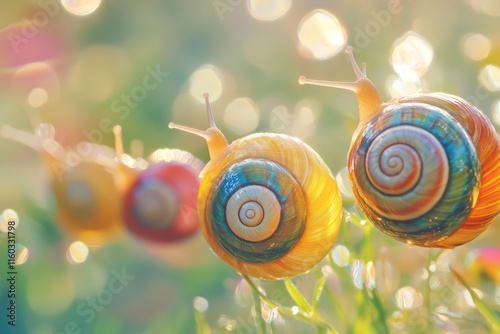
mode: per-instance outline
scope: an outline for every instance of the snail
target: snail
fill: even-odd
[[[209,102],[208,94],[204,94],[210,128],[204,131],[170,123],[168,127],[179,129],[203,137],[207,142],[211,160],[200,173],[201,181],[198,196],[198,214],[202,232],[212,250],[225,262],[241,273],[258,278],[271,280],[291,277],[308,271],[324,257],[334,244],[339,230],[341,214],[341,197],[334,178],[325,163],[315,151],[297,138],[279,134],[257,133],[236,140],[230,144],[216,125]]]
[[[405,243],[425,247],[452,248],[471,241],[484,231],[500,211],[500,138],[492,124],[481,111],[460,97],[443,93],[418,94],[394,99],[384,104],[373,83],[366,77],[366,65],[360,70],[355,61],[351,47],[346,48],[357,82],[332,82],[299,78],[299,83],[347,89],[355,92],[358,100],[360,122],[353,136],[347,159],[349,176],[357,202],[375,226],[383,232]]]
[[[498,286],[500,286],[500,248],[496,247],[484,247],[473,251],[469,255],[471,259],[470,263],[467,269],[472,280],[474,284],[477,284],[482,273],[483,274]]]
[[[188,152],[176,149],[158,149],[149,156],[148,160],[150,164],[143,162],[143,169],[138,171],[124,164],[124,158],[120,127],[116,125],[113,129],[116,140],[116,149],[121,168],[127,170],[129,174],[136,174],[133,181],[128,183],[124,188],[124,202],[122,215],[126,228],[134,235],[146,241],[161,243],[167,243],[182,240],[193,235],[199,230],[199,226],[196,207],[196,201],[199,185],[199,174],[205,165],[201,161]]]
[[[81,148],[85,147],[85,156],[77,153],[73,150],[67,150],[54,140],[55,130],[50,124],[40,124],[36,130],[37,136],[8,126],[3,126],[0,131],[2,136],[23,143],[40,153],[51,172],[51,187],[58,205],[58,216],[57,221],[60,228],[71,235],[71,237],[79,240],[90,246],[99,246],[116,237],[122,231],[121,210],[121,195],[115,184],[116,164],[113,160],[113,152],[107,147],[86,142],[79,143]]]

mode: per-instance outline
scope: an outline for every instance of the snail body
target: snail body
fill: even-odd
[[[57,222],[61,230],[68,233],[71,238],[79,240],[90,246],[99,246],[118,236],[122,232],[121,207],[121,194],[115,184],[116,164],[113,160],[112,151],[103,146],[85,142],[90,154],[72,163],[68,158],[69,152],[53,139],[54,129],[50,124],[41,124],[37,129],[38,136],[6,126],[1,129],[2,136],[16,140],[38,151],[51,172],[50,186],[57,202]]]
[[[347,89],[355,92],[358,99],[360,122],[354,134],[348,154],[347,165],[354,194],[359,205],[373,224],[383,232],[405,243],[426,247],[453,248],[473,240],[487,228],[500,210],[500,139],[490,121],[479,109],[457,96],[441,93],[420,94],[399,98],[383,103],[373,84],[357,66],[351,48],[347,48],[356,77],[357,82],[329,82],[300,78],[299,82]]]
[[[341,200],[339,191],[332,175],[325,163],[309,146],[298,139],[286,135],[259,133],[240,138],[229,145],[215,124],[206,93],[205,97],[210,126],[206,132],[169,123],[169,127],[176,128],[202,136],[207,140],[211,160],[200,174],[201,180],[198,196],[198,213],[202,232],[212,250],[225,262],[240,272],[255,277],[265,279],[278,279],[294,276],[308,271],[322,259],[335,243],[340,224]]]
[[[123,203],[122,216],[126,229],[134,236],[144,241],[162,244],[183,240],[195,234],[199,228],[196,207],[196,201],[199,184],[199,175],[204,165],[201,161],[188,152],[176,149],[159,149],[155,151],[148,157],[147,161],[140,158],[134,159],[124,153],[120,126],[115,126],[113,130],[115,137],[115,149],[120,168],[125,176],[122,183],[123,193]]]

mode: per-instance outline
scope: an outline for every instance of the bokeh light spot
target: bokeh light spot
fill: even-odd
[[[343,167],[337,174],[335,178],[340,191],[343,198],[352,198],[354,197],[351,184],[348,177],[348,172],[347,167]]]
[[[487,65],[480,71],[478,79],[481,84],[487,89],[490,91],[499,91],[500,89],[500,67],[498,67],[494,65]]]
[[[101,3],[101,0],[60,0],[65,10],[74,15],[81,16],[89,15],[90,14],[97,10]]]
[[[200,102],[204,102],[203,93],[209,93],[210,99],[211,102],[216,101],[221,95],[223,90],[222,77],[221,71],[216,67],[212,65],[204,65],[199,68],[191,75],[190,80],[190,86],[189,91],[193,98]]]
[[[365,285],[368,289],[373,290],[375,287],[376,282],[375,277],[375,272],[376,274],[375,267],[372,261],[371,261],[366,264],[365,273],[366,274],[365,279]]]
[[[199,312],[203,313],[207,311],[209,305],[207,300],[205,298],[201,297],[197,296],[199,297],[195,297],[193,301],[194,308]]]
[[[366,272],[364,263],[362,260],[356,259],[353,264],[351,272],[352,274],[353,282],[356,288],[361,289],[363,289],[365,278]]]
[[[312,58],[322,60],[330,58],[342,50],[343,50],[346,42],[346,36],[345,29],[334,15],[324,10],[315,10],[305,15],[299,25],[298,32],[298,36],[300,44],[307,52],[302,52],[302,55],[307,58]]]
[[[395,296],[397,305],[400,309],[405,310],[414,308],[418,307],[422,305],[422,298],[421,294],[417,292],[414,288],[410,286],[405,287],[401,288],[397,291]]]
[[[251,99],[247,98],[237,98],[228,104],[225,110],[223,119],[227,127],[233,132],[238,135],[243,135],[252,132],[257,128],[259,121],[259,111],[256,105]]]
[[[36,88],[35,88],[29,93],[28,98],[28,102],[30,106],[34,108],[38,108],[44,105],[48,100],[48,94],[46,90],[42,88],[38,87]]]
[[[16,259],[15,263],[16,265],[20,265],[24,264],[27,260],[29,256],[29,252],[28,248],[23,245],[19,243],[17,243],[16,246]]]
[[[414,81],[418,81],[427,70],[433,58],[433,48],[425,39],[413,31],[409,31],[395,41],[392,47],[391,63],[395,71],[403,80]]]
[[[19,217],[17,213],[14,210],[10,209],[5,209],[0,216],[0,230],[5,233],[9,232],[9,231],[13,232],[18,228],[19,222]]]
[[[293,136],[303,139],[305,139],[314,135],[316,131],[316,121],[314,113],[312,108],[308,106],[296,106],[295,110],[296,109],[292,124],[290,129]]]
[[[342,245],[337,245],[332,252],[332,256],[335,263],[336,264],[341,267],[345,267],[349,264],[350,256],[350,252],[348,248]]]
[[[498,0],[468,0],[468,1],[473,9],[480,13],[496,17],[500,17],[500,1]]]
[[[491,48],[491,41],[485,36],[481,34],[467,34],[462,37],[461,44],[462,50],[466,56],[475,61],[479,61],[487,57],[490,52]]]
[[[243,279],[241,279],[237,284],[235,288],[234,294],[235,302],[239,305],[244,307],[248,306],[252,304],[252,292],[251,288],[247,282]]]
[[[291,0],[248,0],[247,5],[250,15],[256,19],[266,21],[278,19],[287,13],[291,6],[292,2]]]
[[[87,245],[80,241],[76,241],[71,244],[68,249],[67,254],[67,258],[70,263],[75,264],[79,264],[85,262],[87,259],[89,252]]]
[[[498,100],[493,103],[492,112],[493,112],[492,117],[493,122],[497,124],[498,125],[500,125],[500,100]]]
[[[262,303],[262,307],[261,312],[262,318],[269,324],[276,320],[277,319],[279,314],[278,311],[277,307],[272,308],[267,305],[266,303]]]
[[[416,81],[404,80],[399,77],[395,75],[390,75],[387,79],[386,84],[386,88],[392,98],[407,96],[421,92],[420,85],[419,86],[420,81]]]

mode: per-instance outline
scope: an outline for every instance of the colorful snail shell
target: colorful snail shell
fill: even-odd
[[[472,251],[472,260],[468,268],[469,274],[471,276],[473,284],[477,284],[479,280],[479,277],[483,274],[490,280],[494,282],[497,286],[500,285],[500,248],[494,247],[487,247]]]
[[[208,100],[208,94],[204,94],[210,126],[206,132],[169,123],[169,128],[177,128],[206,138],[211,160],[201,173],[201,182],[198,198],[198,212],[202,231],[212,250],[224,261],[240,272],[255,277],[265,279],[278,279],[297,275],[309,270],[321,260],[333,246],[339,230],[341,211],[341,197],[333,176],[323,160],[309,146],[297,139],[286,135],[263,133],[254,134],[237,140],[230,145],[215,124]]]
[[[475,238],[487,228],[500,210],[500,139],[492,124],[482,112],[462,98],[444,93],[420,94],[399,98],[383,103],[374,85],[366,76],[366,67],[362,72],[358,67],[352,54],[352,50],[349,46],[346,50],[357,78],[357,82],[330,82],[300,78],[298,83],[319,85],[352,90],[357,94],[360,119],[358,127],[354,134],[349,152],[347,165],[354,193],[359,205],[377,228],[400,241],[420,246],[450,248],[461,245]]]
[[[128,182],[124,194],[123,219],[128,230],[134,235],[146,241],[161,243],[167,243],[182,240],[195,234],[199,229],[199,224],[197,214],[196,202],[199,185],[199,174],[204,166],[202,162],[188,152],[175,149],[159,149],[152,153],[148,160],[151,164],[142,171],[135,171],[136,175],[132,182]],[[117,141],[117,154],[121,157],[123,149],[121,147],[121,130],[118,126],[114,130]],[[122,162],[121,167],[126,167]]]
[[[121,214],[121,195],[115,185],[115,172],[116,164],[113,160],[113,151],[103,146],[85,142],[80,144],[86,147],[86,152],[85,156],[67,150],[53,139],[54,133],[53,127],[48,124],[41,124],[37,129],[38,136],[6,126],[2,127],[1,132],[2,136],[13,139],[33,148],[40,153],[51,172],[51,186],[58,205],[58,215],[57,222],[62,230],[69,233],[72,238],[80,240],[90,246],[99,246],[114,238],[122,231]]]

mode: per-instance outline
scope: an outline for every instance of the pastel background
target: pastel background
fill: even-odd
[[[421,91],[450,93],[461,96],[482,109],[499,131],[500,125],[500,2],[496,0],[427,1],[407,0],[345,1],[251,0],[165,1],[95,0],[28,0],[0,3],[0,123],[33,133],[39,123],[52,123],[58,143],[73,149],[78,159],[78,144],[83,141],[114,147],[113,125],[122,125],[125,151],[147,155],[159,148],[177,148],[189,151],[206,163],[210,160],[205,140],[166,127],[169,121],[201,129],[208,127],[202,93],[210,93],[215,120],[229,141],[260,131],[284,133],[301,138],[321,155],[339,181],[347,199],[346,208],[354,211],[344,169],[351,136],[357,125],[357,107],[354,93],[333,89],[298,85],[299,75],[328,80],[351,81],[355,79],[343,49],[351,44],[358,63],[367,63],[367,72],[385,100]],[[159,248],[128,235],[101,247],[92,247],[72,238],[56,227],[57,204],[51,191],[47,167],[38,153],[14,141],[0,137],[0,212],[10,207],[20,216],[17,230],[17,321],[15,331],[7,325],[5,307],[7,296],[4,272],[7,236],[1,228],[0,333],[240,333],[258,333],[250,312],[254,311],[250,286],[232,269],[213,255],[200,234],[187,241]],[[321,262],[314,271],[293,280],[305,296],[310,296],[319,274],[327,277],[333,296],[346,314],[342,315],[326,297],[320,300],[319,309],[341,333],[374,328],[360,302],[362,287],[376,287],[385,308],[387,328],[393,333],[488,333],[487,326],[468,293],[450,274],[451,265],[464,276],[494,313],[500,313],[500,222],[498,217],[489,230],[475,240],[454,250],[442,251],[408,247],[367,226],[368,222],[347,219],[332,254],[333,263]],[[264,305],[261,313],[271,333],[316,333],[316,327]],[[259,282],[269,298],[291,308],[295,307],[282,282]],[[205,320],[205,327],[196,326],[195,311]]]

